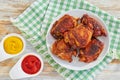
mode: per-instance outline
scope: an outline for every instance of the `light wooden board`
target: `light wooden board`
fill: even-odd
[[[13,33],[13,32],[21,34],[20,33],[20,31],[11,24],[10,19],[12,17],[16,17],[24,11],[31,3],[35,1],[36,0],[0,0],[0,39],[1,41],[2,37],[6,35],[6,34]],[[95,5],[101,9],[105,11],[119,19],[120,19],[120,0],[86,0],[89,2]],[[120,80],[120,60],[113,60],[112,63],[109,64],[104,70],[105,71],[100,72],[100,74],[94,79],[97,80]],[[31,79],[32,80],[64,80],[63,77],[60,76],[47,62],[45,62],[45,66],[43,71],[39,76],[31,78]],[[20,57],[21,56],[17,57],[7,60],[3,62],[0,62],[0,80],[8,80],[10,79],[8,75],[9,70],[12,68],[12,67],[17,61]],[[35,51],[30,45],[28,42],[27,48],[24,53],[31,52]],[[25,80],[29,80],[30,78],[26,78],[28,79],[23,79]]]

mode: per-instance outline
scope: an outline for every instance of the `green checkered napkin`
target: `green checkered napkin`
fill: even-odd
[[[111,62],[113,55],[115,59],[116,58],[120,59],[120,51],[118,51],[120,48],[120,21],[115,18],[107,13],[103,11],[91,4],[83,0],[37,0],[19,16],[15,19],[12,19],[13,24],[21,31],[23,35],[34,47],[39,54],[43,56],[46,61],[60,74],[66,79],[71,80],[93,80],[93,79],[97,73],[98,73],[102,70],[103,70],[106,65]],[[101,62],[96,66],[95,67],[88,70],[84,70],[78,71],[70,70],[63,67],[56,63],[49,54],[47,50],[45,37],[46,37],[47,30],[49,27],[49,26],[54,19],[54,18],[60,14],[65,11],[71,10],[72,9],[84,9],[86,10],[94,13],[103,19],[103,20],[106,24],[108,28],[111,39],[110,50],[108,54],[104,59],[102,62]]]

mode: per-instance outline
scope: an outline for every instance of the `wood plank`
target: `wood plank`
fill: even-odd
[[[120,12],[120,5],[117,3],[120,3],[120,0],[114,1],[116,0],[86,0],[89,2],[92,4],[93,4],[103,10],[116,17],[116,18],[120,18],[120,14],[119,16]]]

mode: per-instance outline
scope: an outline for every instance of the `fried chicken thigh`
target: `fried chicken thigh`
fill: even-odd
[[[83,23],[87,28],[92,29],[93,29],[94,33],[93,31],[93,37],[104,36],[106,36],[106,32],[101,24],[91,17],[86,14],[85,13],[81,19],[81,23]]]
[[[100,41],[99,40],[94,38],[95,39],[90,40],[92,41],[85,47],[86,48],[80,49],[79,60],[85,62],[87,62],[88,63],[93,61],[96,60],[99,55],[102,51],[104,47],[104,44]]]
[[[55,41],[53,45],[52,46],[52,50],[51,48],[52,53],[56,55],[60,58],[69,62],[73,61],[72,60],[72,55],[76,56],[77,54],[76,50],[71,49],[70,46],[65,43],[63,39],[61,40],[59,40]]]
[[[51,51],[52,53],[61,59],[70,62],[72,62],[72,56],[75,56],[79,58],[79,61],[88,63],[93,61],[96,60],[102,51],[104,47],[104,45],[101,41],[97,39],[97,37],[104,36],[106,37],[107,35],[105,30],[103,26],[93,18],[86,14],[84,14],[82,18],[74,18],[74,17],[67,14],[66,14],[62,17],[57,21],[56,21],[52,27],[50,32],[53,37],[54,37],[56,41],[52,44]]]
[[[75,18],[71,16],[66,14],[67,15],[65,15],[57,21],[55,22],[51,30],[51,35],[56,39],[62,39],[63,37],[64,32],[68,31],[75,27],[77,24],[77,19],[75,19]]]
[[[65,33],[64,36],[64,41],[70,45],[70,47],[71,45],[73,49],[79,48],[83,48],[91,41],[92,33],[93,33],[92,30],[90,30],[84,27],[84,25],[80,24],[79,25],[70,31]]]

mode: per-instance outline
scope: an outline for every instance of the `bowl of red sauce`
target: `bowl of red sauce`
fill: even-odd
[[[36,76],[40,74],[41,73],[43,69],[43,64],[44,66],[42,58],[41,59],[40,55],[38,55],[35,53],[28,53],[26,54],[20,59],[19,60],[13,67],[10,71],[9,74],[12,79],[19,79],[23,78]]]
[[[23,59],[21,66],[23,71],[28,74],[35,74],[40,71],[41,67],[42,67],[41,64],[42,64],[40,60],[36,55],[30,55],[32,54],[28,55]]]

